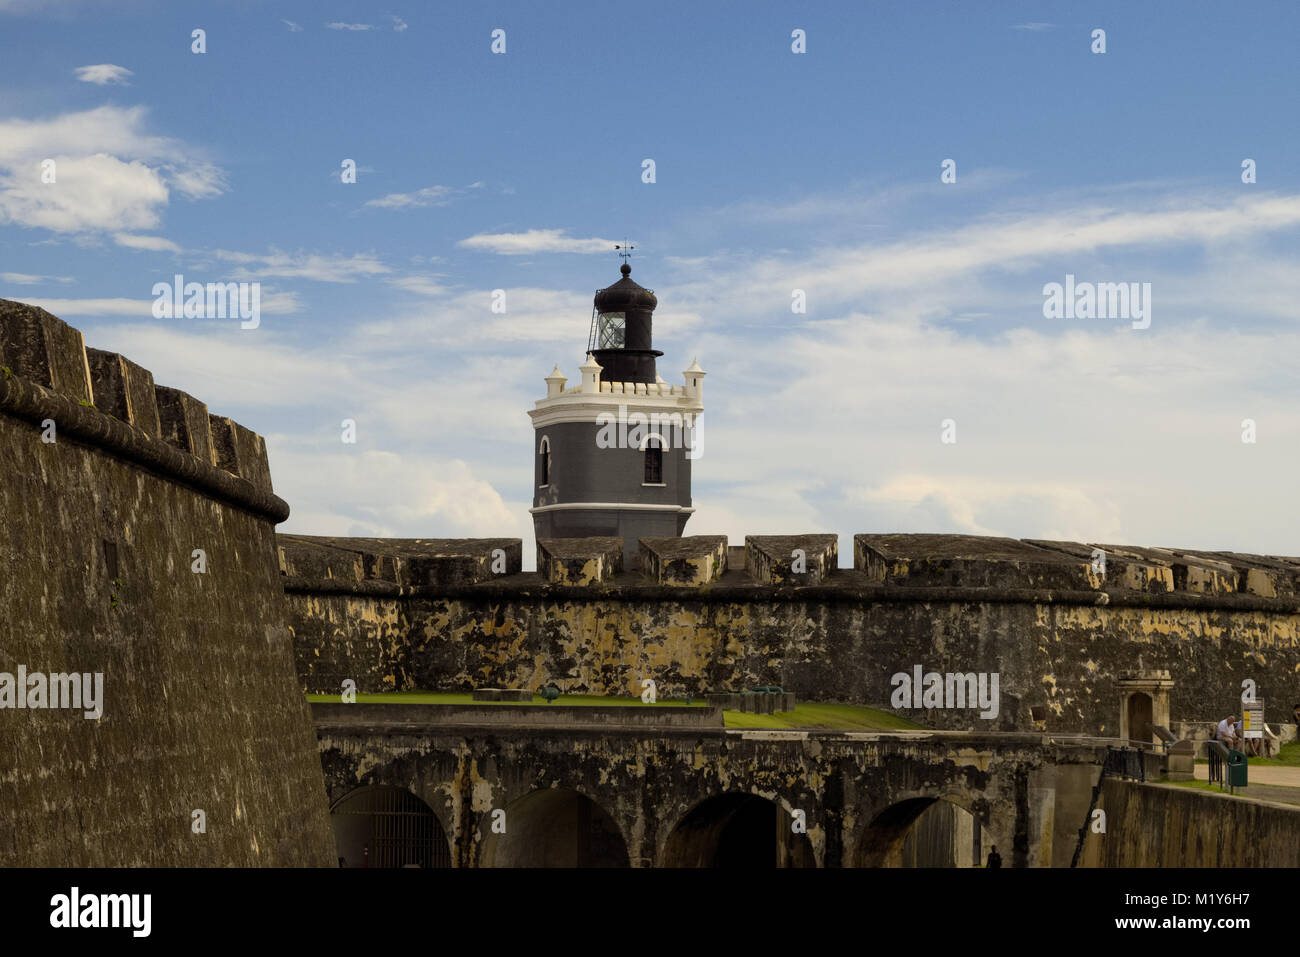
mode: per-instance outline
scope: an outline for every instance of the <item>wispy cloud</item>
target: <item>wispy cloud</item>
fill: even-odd
[[[389,15],[389,19],[393,22],[393,30],[396,32],[402,32],[408,30],[408,25],[404,20],[397,16]]]
[[[124,67],[112,64],[99,64],[79,67],[75,71],[78,81],[101,85],[116,84],[123,85],[127,84],[127,78],[133,75],[132,71]]]
[[[151,319],[154,302],[152,298],[133,299],[129,298],[25,298],[21,300],[44,309],[59,317],[76,316],[122,316]],[[293,314],[302,310],[302,304],[298,294],[288,291],[282,292],[263,288],[260,300],[260,308],[262,312],[273,315]],[[154,281],[171,283],[172,276],[149,277],[147,284],[151,289]],[[187,280],[198,281],[201,277],[186,275]],[[224,277],[215,277],[208,281],[224,281]],[[161,322],[173,322],[177,320],[157,320]]]
[[[858,243],[841,247],[815,248],[795,258],[785,253],[751,257],[732,265],[721,263],[678,289],[693,304],[713,299],[725,273],[738,292],[737,307],[770,314],[773,302],[789,303],[791,288],[804,288],[826,308],[852,305],[872,296],[915,294],[955,302],[965,297],[964,310],[975,306],[967,277],[991,271],[1022,269],[1060,256],[1079,256],[1134,247],[1197,243],[1224,243],[1300,226],[1300,195],[1258,194],[1229,201],[1194,198],[1184,194],[1173,200],[1149,199],[1143,208],[1096,203],[1051,209],[1007,211],[950,231],[924,232],[890,243]]]
[[[349,23],[338,21],[333,22],[328,22],[325,24],[326,28],[338,31],[368,31],[376,29],[373,25],[360,23]]]
[[[33,285],[47,282],[70,283],[75,280],[71,277],[50,276],[9,272],[0,272],[0,280],[17,285]]]
[[[1013,25],[1011,29],[1033,32],[1040,32],[1052,29],[1057,25],[1045,22],[1029,22],[1027,23]]]
[[[464,248],[496,253],[502,255],[524,255],[540,253],[574,253],[583,254],[606,253],[613,249],[614,241],[606,239],[569,237],[563,229],[534,229],[523,232],[515,233],[480,233],[462,240],[457,244]]]
[[[251,279],[269,277],[296,278],[335,283],[351,283],[361,279],[386,275],[393,270],[373,255],[357,253],[349,257],[300,252],[288,253],[273,249],[264,255],[217,249],[213,254],[219,260],[239,264],[235,279]]]
[[[411,276],[395,277],[386,280],[391,286],[417,295],[431,297],[443,296],[449,292],[449,288],[434,277],[414,275]]]
[[[161,251],[178,253],[182,251],[180,246],[173,242],[162,237],[157,236],[122,233],[116,233],[113,237],[115,243],[120,246],[134,249],[152,251]]]
[[[393,209],[403,209],[436,206],[446,206],[456,191],[450,186],[434,185],[409,193],[394,193],[367,201],[364,205],[370,208]]]

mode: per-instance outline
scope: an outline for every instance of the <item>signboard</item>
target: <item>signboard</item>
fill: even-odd
[[[1262,699],[1257,699],[1243,704],[1243,736],[1247,739],[1255,739],[1264,737],[1264,712]]]

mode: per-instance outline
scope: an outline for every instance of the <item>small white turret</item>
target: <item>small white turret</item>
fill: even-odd
[[[545,378],[547,385],[547,397],[550,398],[560,395],[563,391],[564,385],[567,381],[567,377],[560,372],[556,363],[552,373]]]
[[[598,394],[600,390],[600,375],[602,368],[596,361],[591,353],[587,353],[587,360],[580,368],[583,377],[582,392],[586,394]]]
[[[702,393],[702,380],[706,373],[700,368],[697,357],[688,369],[683,371],[687,395],[696,399],[697,403],[702,405],[703,400]]]

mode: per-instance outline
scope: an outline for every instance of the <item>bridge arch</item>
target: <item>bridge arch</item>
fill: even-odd
[[[987,806],[973,801],[965,793],[946,791],[905,796],[876,811],[858,834],[853,846],[852,867],[962,867],[983,866],[991,847],[997,844],[1005,866],[1010,866],[1010,845],[1003,846],[990,822]]]
[[[707,798],[689,809],[677,822],[668,835],[660,859],[661,867],[708,867],[733,868],[816,867],[816,859],[812,845],[806,833],[793,834],[791,813],[775,802],[756,794],[732,791]]]
[[[627,844],[615,820],[598,803],[579,791],[565,788],[547,788],[532,791],[508,803],[501,818],[491,812],[483,817],[484,836],[479,855],[479,867],[631,867]],[[504,834],[494,830],[494,822],[504,825]]]
[[[334,802],[329,810],[340,867],[396,868],[405,867],[447,868],[452,866],[450,841],[440,819],[426,802],[406,788],[390,785],[368,784],[353,789]]]

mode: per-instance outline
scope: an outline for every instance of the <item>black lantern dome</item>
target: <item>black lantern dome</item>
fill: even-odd
[[[594,304],[598,313],[638,310],[653,312],[657,305],[657,298],[652,291],[641,286],[630,278],[631,266],[626,262],[621,265],[620,270],[623,278],[610,286],[600,290],[595,295]]]
[[[653,383],[657,381],[655,358],[664,354],[652,348],[652,314],[657,305],[657,298],[652,291],[630,279],[631,266],[625,262],[620,269],[622,278],[610,286],[600,290],[595,294],[592,338],[588,348],[602,368],[601,379],[607,382],[638,382]]]

